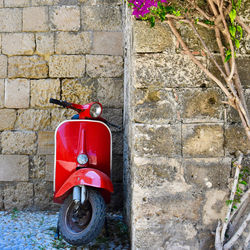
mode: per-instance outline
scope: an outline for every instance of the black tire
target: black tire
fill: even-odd
[[[88,197],[80,211],[83,211],[84,216],[83,216],[78,220],[83,220],[82,224],[79,223],[79,221],[74,221],[73,211],[74,203],[72,199],[72,194],[67,197],[64,202],[59,212],[59,229],[62,236],[68,243],[77,246],[85,245],[94,240],[100,233],[104,225],[106,209],[106,206],[102,196],[96,190],[87,189],[87,197]]]

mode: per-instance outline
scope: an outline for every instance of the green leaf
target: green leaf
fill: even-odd
[[[231,200],[226,200],[226,203],[228,206],[234,202]]]
[[[228,62],[232,56],[231,54],[231,50],[227,50],[225,60],[224,62]]]
[[[171,6],[168,6],[165,8],[167,13],[172,14],[173,14],[173,11],[175,11],[175,8]]]
[[[239,184],[247,185],[247,182],[242,180],[242,181],[239,182]]]
[[[238,39],[235,39],[235,44],[237,49],[239,49],[240,45],[240,43]]]
[[[207,20],[203,20],[204,23],[210,25],[214,25],[214,21]]]
[[[162,5],[162,7],[159,12],[159,16],[161,21],[163,22],[166,18],[166,11],[164,7]]]
[[[176,17],[181,16],[181,12],[179,11],[177,11],[176,16],[178,16]]]
[[[151,15],[150,20],[151,27],[154,27],[155,25],[155,18],[156,17],[152,16]]]
[[[233,8],[229,14],[230,20],[231,18],[231,23],[233,24],[236,17],[236,10],[234,9]]]
[[[230,25],[229,28],[230,33],[233,38],[235,38],[236,31],[236,27],[232,25]]]
[[[237,209],[237,206],[235,205],[231,208],[236,209]]]
[[[239,25],[237,25],[237,30],[240,34],[240,39],[242,39],[243,33],[242,27]]]
[[[241,6],[241,2],[243,1],[239,0],[238,0],[236,4],[238,10],[239,10]]]
[[[163,22],[165,19],[166,18],[166,14],[162,13],[160,16],[160,20]]]
[[[173,10],[173,13],[176,17],[181,16],[181,12],[178,10],[179,11]]]

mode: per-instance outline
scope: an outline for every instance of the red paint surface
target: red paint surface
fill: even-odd
[[[101,103],[97,102],[93,102],[83,105],[76,104],[72,103],[71,104],[68,108],[73,108],[78,109],[79,117],[81,119],[89,118],[94,120],[99,119],[100,119],[100,117],[102,113],[103,108]],[[94,118],[95,117],[92,117],[90,113],[90,109],[93,104],[97,104],[96,103],[100,105],[101,107],[101,112],[99,116]]]
[[[107,175],[100,171],[96,169],[87,168],[83,168],[78,170],[71,175],[64,183],[59,190],[55,193],[54,197],[54,201],[60,203],[64,194],[68,191],[73,187],[77,185],[85,185],[104,189],[110,192],[113,192],[113,187],[112,183],[110,179]],[[106,199],[108,197],[105,197],[105,201]]]
[[[109,184],[104,184],[107,178],[100,174],[92,170],[98,170],[104,173],[108,177],[110,177],[111,163],[111,135],[109,130],[104,123],[88,120],[71,120],[61,124],[58,128],[56,134],[56,159],[55,182],[55,190],[54,197],[58,196],[57,193],[71,175],[76,172],[76,168],[79,164],[77,162],[77,157],[80,153],[87,154],[89,161],[84,167],[93,169],[89,172],[84,172],[84,177],[83,181],[87,183],[91,186],[103,188],[111,190],[107,188]],[[99,179],[104,178],[104,181]]]

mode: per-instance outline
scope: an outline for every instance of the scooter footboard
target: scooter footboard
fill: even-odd
[[[96,169],[88,168],[82,168],[73,173],[64,183],[61,187],[54,195],[54,202],[58,203],[62,203],[64,199],[68,196],[64,194],[66,194],[75,186],[79,186],[83,185],[88,186],[99,188],[101,189],[112,193],[114,191],[112,182],[108,176],[102,172]],[[105,197],[104,197],[106,201],[109,200],[106,196],[107,192],[102,192],[100,193],[105,193]]]

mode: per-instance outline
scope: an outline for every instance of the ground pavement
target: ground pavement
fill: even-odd
[[[106,236],[104,229],[100,236],[95,241],[84,247],[74,247],[66,243],[61,237],[58,239],[54,237],[57,223],[58,213],[42,212],[31,212],[14,210],[10,212],[0,212],[0,250],[35,250],[66,249],[77,250],[82,249],[86,250],[99,249],[129,249],[129,245],[127,229],[123,221],[123,217],[119,214],[107,213],[109,232],[109,236]]]

